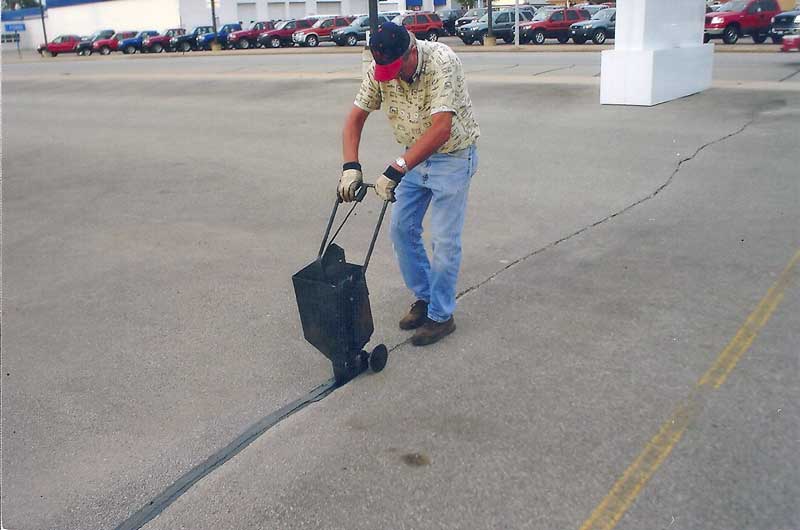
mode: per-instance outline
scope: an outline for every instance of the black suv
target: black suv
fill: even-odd
[[[75,50],[77,55],[82,56],[87,56],[92,55],[93,51],[92,47],[92,43],[101,39],[110,39],[115,34],[115,30],[101,30],[96,32],[89,37],[80,41]]]
[[[594,14],[590,20],[586,20],[575,23],[570,26],[570,36],[576,44],[583,44],[590,39],[596,44],[604,44],[607,38],[615,38],[616,8],[609,8],[598,11]]]
[[[800,8],[794,10],[781,13],[772,18],[769,34],[774,43],[780,43],[784,36],[795,35],[800,35]]]
[[[486,14],[487,9],[481,8],[474,8],[467,11],[463,16],[456,20],[455,26],[457,31],[461,26],[474,22],[475,22]]]
[[[443,23],[443,28],[447,35],[456,36],[456,21],[464,15],[465,11],[461,9],[446,9],[438,12],[438,13]]]
[[[366,34],[370,26],[369,15],[361,15],[354,20],[351,24],[343,28],[333,30],[331,37],[336,44],[342,46],[347,45],[352,46],[356,46],[359,41],[366,41]],[[385,15],[378,15],[378,26],[390,21]]]
[[[177,35],[170,39],[170,47],[175,50],[178,51],[186,52],[197,49],[197,38],[202,35],[209,33],[213,33],[213,26],[199,26],[194,28],[192,32],[182,35]]]

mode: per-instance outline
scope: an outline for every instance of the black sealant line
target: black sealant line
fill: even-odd
[[[269,414],[253,425],[230,443],[184,474],[165,490],[119,525],[115,530],[138,530],[162,512],[196,483],[240,452],[273,426],[309,405],[323,399],[337,388],[335,380],[331,379],[312,390],[304,396]],[[666,181],[653,192],[618,211],[588,225],[556,241],[520,257],[476,284],[469,287],[457,294],[457,300],[480,288],[504,272],[540,253],[558,245],[614,218],[653,198],[669,186],[680,171],[683,164],[691,161],[706,148],[740,134],[756,120],[754,115],[750,120],[733,132],[701,145],[690,156],[680,159],[675,168]],[[410,338],[389,348],[391,352],[409,343]]]
[[[115,530],[138,530],[158,515],[196,483],[243,450],[270,428],[312,403],[319,401],[336,389],[336,382],[331,379],[312,390],[302,397],[286,405],[258,421],[230,443],[184,474],[161,493],[119,525]]]

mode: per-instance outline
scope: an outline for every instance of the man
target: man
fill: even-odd
[[[473,114],[460,60],[450,48],[443,44],[416,40],[404,27],[385,22],[370,39],[370,47],[374,60],[364,78],[343,130],[343,171],[338,190],[341,199],[350,202],[363,182],[358,150],[364,124],[370,112],[384,107],[397,142],[406,149],[375,181],[375,191],[384,200],[395,202],[391,223],[391,237],[405,283],[418,299],[400,322],[400,328],[406,330],[416,329],[411,343],[420,346],[435,343],[455,330],[456,287],[461,258],[461,236],[470,181],[476,170],[478,160],[475,143],[481,133]],[[429,261],[422,239],[422,220],[430,206],[432,255]]]

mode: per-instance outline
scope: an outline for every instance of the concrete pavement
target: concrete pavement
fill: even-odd
[[[799,247],[796,127],[800,98],[795,90],[715,90],[650,109],[599,107],[596,86],[574,83],[549,84],[492,82],[492,73],[511,69],[503,54],[464,56],[481,127],[481,169],[472,186],[457,333],[430,349],[396,348],[381,375],[362,377],[277,425],[166,508],[147,528],[446,528],[450,527],[579,528],[743,325]],[[327,362],[302,339],[288,277],[314,255],[337,176],[339,126],[357,83],[348,78],[291,79],[292,72],[358,68],[334,55],[323,58],[196,58],[189,61],[123,61],[134,71],[115,71],[111,61],[15,66],[4,69],[3,382],[3,524],[9,528],[109,528],[118,525],[194,466],[260,419],[328,378]],[[798,291],[795,271],[764,327],[720,389],[703,395],[682,438],[619,522],[619,528],[788,528],[797,520],[797,458],[791,444],[798,427],[797,328]],[[408,336],[396,329],[396,319],[410,301],[399,279],[385,233],[374,255],[369,277],[377,340],[399,346]],[[747,55],[717,62],[718,77],[776,84],[794,68],[789,60],[755,62]],[[396,151],[384,118],[374,117],[362,146],[366,170],[377,173]],[[351,259],[360,256],[376,203],[368,203],[343,241]],[[513,68],[529,73],[568,66],[572,56],[539,57]],[[254,69],[287,71],[285,78],[262,79],[236,75]]]

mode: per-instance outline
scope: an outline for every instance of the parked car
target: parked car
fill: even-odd
[[[143,53],[160,53],[164,51],[175,51],[170,41],[175,37],[181,36],[186,34],[186,30],[183,28],[170,28],[165,31],[163,35],[156,35],[147,37],[143,40],[141,49]]]
[[[145,30],[138,33],[133,37],[120,40],[118,44],[118,50],[123,52],[125,54],[133,54],[142,49],[142,43],[145,38],[158,35],[158,32],[154,30]]]
[[[317,18],[307,18],[303,19],[282,21],[277,23],[275,29],[263,33],[258,39],[258,43],[264,47],[278,48],[282,46],[291,46],[293,43],[292,36],[296,31],[311,28],[317,22]]]
[[[515,36],[515,10],[494,11],[492,22],[494,37],[502,38],[506,43],[510,43],[514,42]],[[461,26],[458,30],[458,36],[466,45],[470,45],[477,41],[483,44],[485,36],[488,30],[488,13],[476,22]],[[519,11],[519,23],[531,21],[533,17],[530,11]]]
[[[81,41],[81,37],[77,35],[60,35],[46,44],[42,43],[37,48],[37,52],[41,55],[47,55],[53,57],[57,56],[60,53],[72,53],[76,52],[77,46]]]
[[[417,38],[432,41],[438,41],[439,36],[443,34],[443,25],[442,21],[436,13],[426,12],[411,12],[399,15],[393,19],[394,24],[402,25],[410,32],[414,34]]]
[[[478,8],[474,8],[467,11],[463,16],[456,20],[455,24],[457,29],[462,26],[470,23],[475,22],[485,15],[488,9]]]
[[[521,31],[520,42],[531,42],[535,44],[544,44],[547,38],[556,38],[560,44],[566,43],[570,38],[570,26],[579,21],[592,19],[587,10],[571,8],[567,9],[562,8],[551,10],[539,10],[531,22],[520,26]]]
[[[237,31],[242,31],[242,26],[238,23],[230,23],[222,26],[215,35],[213,31],[198,36],[196,40],[196,49],[211,50],[212,44],[215,38],[222,48],[229,48],[228,35]]]
[[[615,32],[616,8],[606,8],[595,13],[591,19],[572,24],[570,27],[570,35],[576,44],[584,44],[587,40],[591,40],[596,44],[601,44],[605,43],[606,39],[615,37]]]
[[[465,12],[463,9],[445,9],[437,12],[443,23],[443,28],[446,35],[456,36],[457,34],[456,21],[460,18],[464,16]]]
[[[112,28],[105,30],[101,30],[96,32],[87,38],[82,40],[77,44],[76,51],[77,55],[86,56],[93,54],[92,44],[98,40],[111,38],[115,32]]]
[[[258,46],[258,37],[264,33],[275,28],[275,24],[271,21],[260,21],[253,24],[249,29],[231,32],[227,37],[228,47],[235,48],[246,49]]]
[[[600,11],[608,8],[608,6],[601,4],[597,5],[591,4],[580,4],[572,6],[579,9],[583,9],[589,12],[593,16]]]
[[[333,30],[337,28],[343,28],[349,25],[355,18],[351,16],[341,16],[337,15],[333,16],[319,18],[310,28],[297,30],[293,33],[292,38],[293,42],[301,46],[317,47],[320,42],[330,41]]]
[[[722,6],[719,11],[705,16],[705,25],[704,42],[708,42],[713,38],[721,38],[725,44],[735,44],[742,35],[750,35],[755,43],[762,43],[767,39],[770,29],[770,20],[781,12],[777,0],[732,0]]]
[[[792,11],[783,12],[772,18],[769,34],[773,42],[778,43],[782,41],[783,37],[787,36],[800,35],[800,8]]]
[[[118,51],[119,42],[125,39],[128,39],[136,36],[138,32],[136,31],[125,31],[121,32],[116,32],[111,38],[95,40],[92,44],[92,50],[103,55],[107,55],[114,51]]]
[[[370,27],[369,15],[361,15],[351,22],[351,24],[343,28],[334,29],[331,35],[331,39],[338,45],[342,46],[346,45],[351,46],[356,46],[361,41],[366,41],[366,34]],[[378,15],[378,26],[390,20],[387,17],[382,15]]]
[[[197,38],[208,33],[213,33],[213,26],[198,26],[193,29],[191,33],[173,36],[170,40],[170,45],[174,50],[179,51],[186,52],[197,49]]]

